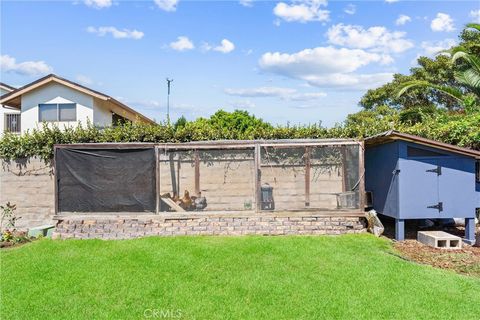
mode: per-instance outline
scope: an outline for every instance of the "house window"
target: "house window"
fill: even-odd
[[[39,121],[42,122],[69,121],[76,121],[76,103],[61,103],[59,104],[39,104]]]
[[[4,127],[6,132],[20,133],[21,129],[20,125],[21,115],[19,114],[6,113],[5,116],[5,125]]]

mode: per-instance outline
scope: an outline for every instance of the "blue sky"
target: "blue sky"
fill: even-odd
[[[74,1],[1,1],[1,43],[1,81],[14,86],[24,85],[48,73],[54,73],[115,97],[158,121],[166,119],[166,77],[174,78],[171,100],[171,116],[173,120],[183,114],[190,119],[211,114],[221,108],[225,110],[244,109],[273,123],[284,124],[319,123],[330,126],[359,110],[358,101],[365,91],[388,81],[395,72],[405,73],[413,66],[418,55],[429,55],[454,44],[463,24],[480,19],[480,1],[336,1],[314,0],[284,1],[196,1],[158,0],[144,1],[78,0]]]

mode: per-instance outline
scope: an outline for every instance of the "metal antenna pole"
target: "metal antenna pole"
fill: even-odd
[[[169,102],[170,90],[171,86],[171,82],[173,82],[173,79],[166,78],[167,84],[167,123],[170,124],[170,115],[169,111],[170,109]]]

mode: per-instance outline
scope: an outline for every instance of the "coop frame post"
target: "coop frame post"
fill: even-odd
[[[305,207],[309,207],[310,205],[310,183],[311,163],[311,147],[307,146],[306,148],[305,146]]]
[[[359,200],[360,210],[363,211],[365,210],[365,175],[364,154],[364,149],[365,151],[364,145],[365,147],[364,141],[360,141],[359,144],[359,160],[358,167],[359,173],[358,171],[360,181],[359,184]]]
[[[395,240],[400,241],[406,240],[405,239],[405,220],[403,219],[397,219],[399,218],[395,219]]]
[[[195,148],[194,155],[194,161],[195,171],[194,175],[195,175],[194,179],[195,189],[195,193],[197,197],[200,196],[200,164],[199,151],[196,149]]]
[[[56,156],[57,152],[57,148],[58,147],[54,146],[54,151],[53,166],[54,186],[54,211],[55,215],[58,215],[59,209],[59,196],[58,191],[59,193],[58,182],[57,165]]]
[[[348,172],[346,164],[347,160],[346,151],[346,147],[347,146],[344,145],[340,146],[341,157],[342,167],[342,192],[351,191],[353,190],[347,190],[347,184]]]
[[[156,199],[156,214],[158,215],[160,211],[160,171],[159,160],[159,148],[157,145],[155,148],[155,165],[156,177],[155,181],[156,181],[155,185]]]
[[[259,143],[255,143],[254,146],[254,156],[255,178],[255,185],[254,189],[255,193],[255,212],[258,212],[257,213],[261,211],[261,171],[260,167],[261,163],[261,147]]]
[[[464,242],[470,245],[474,245],[476,241],[475,230],[475,218],[465,218],[465,235]]]

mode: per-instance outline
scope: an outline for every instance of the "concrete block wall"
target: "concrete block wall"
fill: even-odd
[[[305,208],[305,171],[303,167],[293,168],[272,167],[262,166],[262,184],[267,183],[274,188],[274,192],[275,208],[279,210],[289,210]],[[316,166],[312,166],[310,177],[310,207],[315,208],[337,209],[336,193],[342,192],[342,178],[340,169]]]
[[[38,158],[30,158],[7,162],[1,160],[0,183],[0,204],[4,205],[8,202],[17,206],[16,213],[20,218],[17,223],[17,229],[24,229],[47,224],[53,224],[54,206],[54,182],[53,169],[51,164],[47,164]]]
[[[200,190],[207,200],[208,204],[207,210],[214,211],[231,211],[246,210],[245,203],[255,204],[255,168],[253,160],[236,160],[231,162],[214,162],[207,165],[201,161],[200,168]],[[300,210],[305,208],[305,171],[303,167],[293,168],[272,167],[262,166],[261,171],[261,184],[267,183],[272,186],[276,210]],[[342,192],[342,172],[341,168],[312,166],[310,180],[310,208],[337,209],[337,198],[335,194]],[[182,162],[178,172],[178,162],[175,162],[175,175],[180,174],[180,197],[186,189],[194,196],[195,184],[195,170],[192,162]],[[172,193],[171,173],[169,162],[160,162],[160,194]]]
[[[233,161],[228,168],[228,162],[210,164],[200,163],[200,189],[202,196],[206,197],[208,205],[207,210],[214,211],[236,211],[245,210],[245,204],[250,203],[253,207],[255,200],[254,168],[253,161]],[[180,196],[183,196],[183,191],[188,190],[191,195],[195,195],[195,170],[191,163],[183,162],[180,168]],[[171,173],[169,164],[161,161],[160,166],[160,194],[172,193]],[[177,174],[177,163],[175,163],[175,174]]]
[[[57,223],[53,237],[57,239],[66,239],[70,238],[85,239],[97,238],[102,239],[125,239],[149,236],[207,235],[223,235],[228,236],[251,235],[335,235],[349,233],[360,233],[365,232],[366,222],[364,217],[330,217],[310,215],[282,216],[265,216],[254,215],[239,217],[218,216],[178,217],[147,216],[125,217],[104,216],[90,217],[62,217]]]

